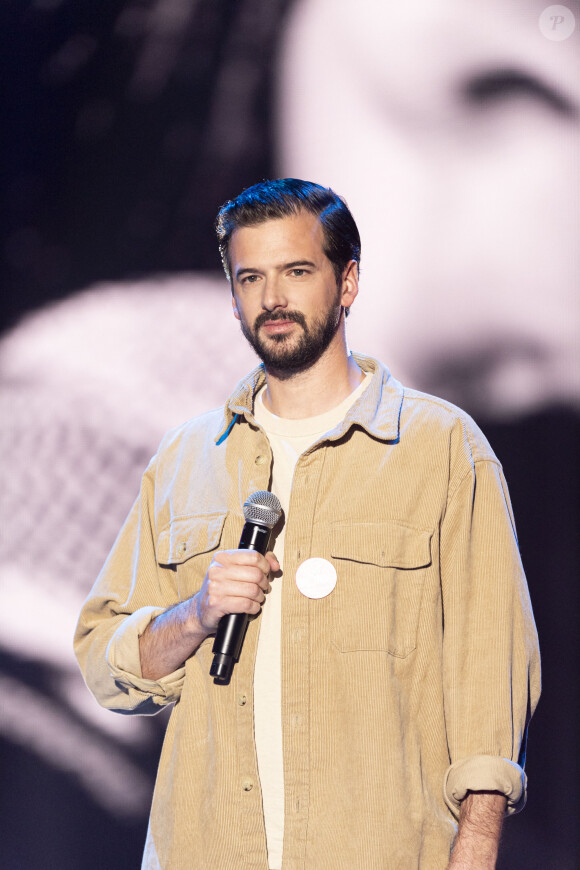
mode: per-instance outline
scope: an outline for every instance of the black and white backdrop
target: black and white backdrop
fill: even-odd
[[[4,0],[0,6],[2,169],[0,246],[2,299],[0,343],[0,864],[8,870],[138,868],[165,716],[127,719],[99,709],[85,688],[71,652],[76,615],[136,493],[141,473],[165,429],[221,401],[254,361],[234,322],[213,235],[213,220],[220,203],[261,178],[294,174],[332,187],[346,198],[362,230],[361,292],[348,323],[352,347],[379,356],[403,382],[453,400],[474,414],[500,457],[510,489],[543,652],[544,694],[530,729],[528,756],[529,799],[525,812],[506,823],[501,869],[568,870],[578,867],[578,675],[580,310],[578,237],[580,228],[580,5],[517,0],[408,0],[404,4],[365,0]]]

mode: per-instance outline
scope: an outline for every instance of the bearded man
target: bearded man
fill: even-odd
[[[358,293],[360,238],[346,203],[330,189],[293,178],[257,184],[222,206],[216,229],[225,270],[231,284],[233,313],[263,363],[239,383],[225,405],[167,433],[144,475],[140,494],[81,613],[75,647],[87,683],[103,706],[124,713],[152,713],[174,703],[159,766],[143,868],[369,870],[494,868],[503,816],[521,809],[525,801],[524,759],[527,725],[540,693],[537,638],[502,468],[480,430],[466,414],[446,402],[403,387],[378,360],[348,352],[345,318]],[[284,510],[266,554],[238,547],[246,498],[265,489],[277,495]],[[238,613],[250,616],[244,644],[230,681],[211,677],[213,640],[222,618]]]

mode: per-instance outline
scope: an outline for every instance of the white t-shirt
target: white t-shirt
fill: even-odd
[[[284,578],[283,573],[281,577],[274,579],[262,611],[255,668],[254,691],[254,722],[258,767],[262,791],[269,866],[270,870],[281,870],[284,826],[284,781],[281,712],[281,619],[282,582],[292,582],[295,578]],[[326,433],[336,427],[367,386],[371,376],[367,372],[360,385],[336,407],[326,413],[305,419],[287,419],[278,417],[267,410],[263,403],[264,387],[254,398],[254,417],[267,434],[273,454],[273,468],[270,489],[280,500],[286,518],[288,512],[294,471],[299,456]],[[275,541],[273,550],[283,570],[285,522]]]

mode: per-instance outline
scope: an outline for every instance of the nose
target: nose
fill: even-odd
[[[285,308],[287,305],[287,300],[280,278],[271,276],[265,280],[262,295],[261,305],[264,310],[270,312],[280,308]]]

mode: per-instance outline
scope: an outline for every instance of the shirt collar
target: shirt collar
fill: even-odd
[[[354,425],[361,426],[372,436],[380,440],[395,441],[399,439],[399,423],[404,391],[403,386],[393,377],[385,366],[374,358],[354,353],[353,357],[363,371],[371,371],[373,375],[369,384],[360,397],[349,410],[342,421],[329,435],[329,440],[339,439]],[[219,444],[225,439],[238,418],[253,418],[253,400],[256,393],[265,382],[265,371],[262,363],[238,383],[225,405],[224,416],[215,440]]]

